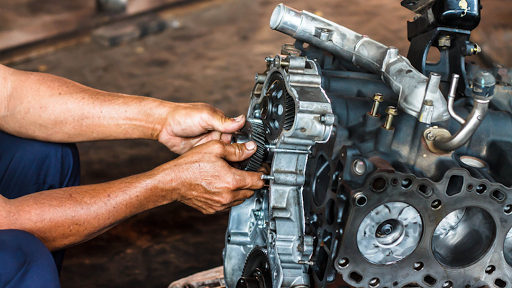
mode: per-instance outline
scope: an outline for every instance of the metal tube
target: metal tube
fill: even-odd
[[[457,132],[457,133],[450,137],[438,136],[437,134],[433,142],[433,144],[436,149],[447,152],[456,150],[464,145],[470,138],[478,128],[483,120],[486,114],[488,109],[489,99],[476,99],[473,101],[474,105],[473,109],[469,115],[467,120],[463,125]]]
[[[459,76],[458,74],[453,74],[449,93],[448,98],[448,111],[451,117],[459,123],[463,125],[464,125],[466,121],[460,116],[455,112],[453,107],[456,94],[457,84],[458,84]]]
[[[447,110],[447,103],[438,86],[432,91],[426,91],[428,81],[427,77],[414,68],[406,58],[398,54],[398,49],[394,47],[389,47],[333,22],[306,11],[299,11],[279,3],[275,9],[270,22],[270,27],[294,38],[318,47],[358,66],[378,75],[399,97],[399,104],[406,113],[418,118],[420,114],[423,101],[429,99],[433,101],[434,108],[432,121],[436,122],[448,120],[450,116]]]

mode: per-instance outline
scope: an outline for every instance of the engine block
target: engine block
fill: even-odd
[[[231,210],[224,252],[225,281],[228,288],[319,287],[334,285],[341,287],[440,287],[444,288],[475,287],[512,287],[512,111],[511,107],[512,87],[507,74],[488,71],[464,62],[464,56],[478,52],[478,46],[469,41],[469,33],[480,21],[478,11],[467,12],[450,6],[451,1],[406,1],[402,4],[418,14],[417,19],[409,24],[410,51],[406,59],[397,50],[306,11],[301,12],[281,4],[276,7],[270,22],[271,28],[296,38],[295,44],[284,44],[280,54],[265,59],[266,71],[256,75],[248,111],[246,127],[234,136],[235,142],[256,141],[258,148],[256,154],[239,168],[253,171],[264,164],[270,165],[267,187]],[[426,63],[426,55],[431,46],[440,49],[442,59],[437,63]],[[450,20],[448,13],[459,13],[468,21]],[[479,8],[479,0],[471,0],[468,5]]]

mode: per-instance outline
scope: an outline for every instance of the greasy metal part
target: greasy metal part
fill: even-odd
[[[248,119],[260,117],[267,128],[265,148],[269,151],[272,164],[269,175],[261,176],[265,180],[269,180],[269,192],[259,193],[239,206],[232,208],[227,234],[228,239],[224,254],[227,287],[233,287],[242,273],[240,263],[246,260],[252,250],[264,248],[267,254],[270,265],[272,287],[289,287],[298,285],[309,286],[310,281],[307,269],[313,248],[313,237],[305,234],[304,225],[305,219],[302,201],[302,189],[305,179],[305,169],[310,150],[313,145],[326,142],[330,137],[333,124],[335,120],[330,101],[321,87],[321,77],[316,63],[304,57],[278,55],[272,59],[266,59],[268,70],[264,73],[267,77],[261,88],[263,97],[257,97],[254,90],[248,113]],[[251,209],[265,216],[263,226],[254,224],[257,218],[252,216]],[[257,203],[265,203],[267,208],[263,214],[257,207]],[[249,207],[245,206],[246,202],[256,203]],[[236,242],[233,235],[237,235]]]
[[[384,128],[387,130],[392,130],[393,126],[392,128],[393,117],[397,115],[397,110],[395,107],[391,106],[390,106],[386,109],[386,113],[388,114],[385,121]]]
[[[494,77],[489,73],[484,71],[474,76],[473,93],[474,98],[473,103],[473,109],[466,120],[464,120],[460,129],[452,136],[448,136],[445,129],[432,127],[427,129],[425,132],[426,142],[431,141],[432,151],[435,152],[450,152],[456,150],[466,144],[481,124],[487,113],[489,103],[494,93],[494,88],[495,82]],[[454,80],[452,83],[450,91],[450,95],[455,93],[457,77],[454,74]],[[455,96],[449,96],[452,102]],[[457,122],[461,123],[460,119],[456,119]],[[453,112],[456,118],[457,114]],[[429,138],[434,138],[431,140],[427,139]]]
[[[226,238],[224,265],[227,288],[234,288],[240,279],[242,287],[344,287],[345,282],[351,287],[376,288],[415,287],[432,288],[487,287],[512,288],[512,190],[512,102],[505,82],[497,86],[491,75],[472,65],[466,74],[456,73],[472,87],[469,91],[454,78],[449,88],[448,66],[440,67],[420,79],[422,84],[418,86],[415,77],[407,78],[408,68],[398,58],[396,49],[386,47],[321,18],[280,5],[276,10],[270,24],[298,39],[293,46],[283,45],[280,55],[266,58],[266,70],[255,78],[247,118],[263,121],[265,158],[263,162],[270,165],[270,174],[263,176],[268,185],[242,204],[232,208]],[[475,45],[453,34],[468,31],[444,28],[428,36],[445,51],[451,50],[450,61],[463,58]],[[449,6],[436,12],[438,1],[404,1],[428,6],[423,12],[435,25],[464,10]],[[421,87],[405,100],[389,78],[390,74],[406,88]],[[440,89],[449,92],[449,104],[441,107],[437,102]],[[403,106],[414,99],[417,115]],[[507,77],[506,68],[498,68],[501,81]],[[478,0],[466,0],[469,10]],[[466,15],[473,21],[476,13],[468,10]],[[397,107],[402,113],[395,117],[397,109],[385,109],[390,106]],[[382,92],[382,103],[375,95]],[[433,117],[442,113],[448,117]],[[449,5],[459,2],[446,0]],[[387,120],[380,116],[387,112]]]
[[[375,93],[374,97],[373,98],[374,102],[373,103],[372,108],[370,112],[370,115],[373,117],[380,117],[377,112],[378,110],[379,105],[384,99],[381,93]]]
[[[273,12],[270,23],[271,28],[291,36],[296,39],[316,46],[358,66],[380,76],[384,82],[390,86],[399,96],[399,106],[407,113],[415,117],[419,117],[423,100],[428,99],[433,100],[434,112],[432,118],[434,122],[447,120],[449,116],[445,99],[438,87],[430,89],[430,95],[426,95],[428,79],[414,68],[406,58],[398,54],[398,49],[394,47],[388,47],[365,36],[306,11],[301,12],[280,3]]]

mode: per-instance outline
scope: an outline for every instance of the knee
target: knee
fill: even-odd
[[[0,287],[24,287],[22,283],[28,283],[35,280],[46,280],[52,283],[58,283],[58,275],[56,267],[50,252],[38,238],[28,232],[17,230],[0,230]]]

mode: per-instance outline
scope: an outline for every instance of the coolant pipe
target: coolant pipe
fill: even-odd
[[[463,146],[471,137],[478,128],[483,120],[487,112],[490,99],[474,99],[473,104],[474,106],[472,110],[467,119],[461,127],[453,136],[447,137],[443,135],[436,135],[433,141],[433,144],[436,149],[441,151],[448,152],[453,151]]]
[[[450,115],[458,122],[462,124],[461,128],[451,137],[444,128],[431,128],[431,135],[433,148],[438,151],[448,152],[453,151],[463,146],[468,141],[478,128],[484,119],[487,113],[489,103],[494,94],[495,78],[486,71],[482,71],[477,74],[473,80],[473,108],[467,119],[464,119],[455,113],[453,109],[453,103],[455,98],[459,75],[455,74],[453,75],[448,98],[448,107]]]
[[[273,29],[320,48],[355,65],[378,75],[399,97],[399,106],[407,113],[419,119],[422,106],[425,100],[432,100],[433,108],[432,122],[438,122],[448,120],[450,116],[447,110],[447,102],[438,87],[433,91],[427,91],[428,78],[413,67],[408,59],[398,54],[398,49],[394,47],[389,47],[333,22],[306,11],[299,11],[279,3],[271,16],[270,27]]]

